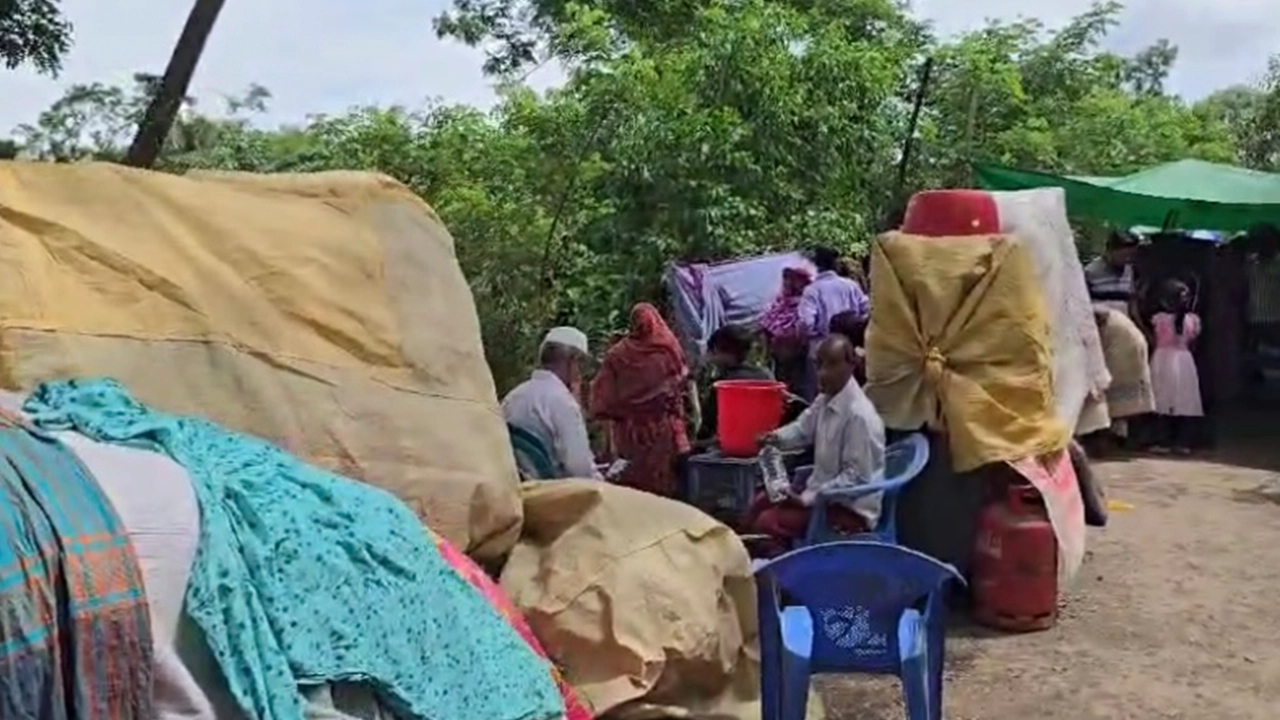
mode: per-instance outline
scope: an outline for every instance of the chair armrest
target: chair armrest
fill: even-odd
[[[898,483],[884,482],[855,485],[843,485],[825,488],[818,492],[818,498],[823,501],[840,500],[853,500],[871,495],[876,493],[895,490],[902,485]]]

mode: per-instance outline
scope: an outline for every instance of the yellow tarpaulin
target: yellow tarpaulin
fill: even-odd
[[[619,720],[653,720],[679,718],[754,720],[761,718],[755,584],[747,551],[734,532],[691,506],[643,492],[595,481],[575,480],[526,484],[524,532],[502,573],[502,586],[526,617],[534,633],[596,716]],[[815,720],[825,717],[820,701],[811,696],[808,718]]]
[[[47,378],[111,375],[126,384],[142,401],[167,411],[205,416],[230,428],[262,436],[311,461],[397,493],[451,541],[484,559],[504,555],[519,534],[521,508],[516,471],[482,346],[473,300],[455,257],[452,239],[434,212],[406,188],[383,176],[362,173],[268,176],[225,174],[181,177],[105,164],[73,165],[5,162],[0,171],[0,386],[24,390]]]
[[[1055,413],[1047,316],[1030,256],[1014,238],[1005,236],[950,238],[930,238],[891,233],[879,238],[872,248],[872,313],[867,336],[867,392],[890,428],[913,429],[925,425],[946,432],[955,470],[963,472],[991,462],[1016,460],[1065,448],[1070,437]]]

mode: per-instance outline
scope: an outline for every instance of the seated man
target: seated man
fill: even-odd
[[[716,438],[718,429],[718,403],[714,383],[723,380],[774,380],[772,373],[767,369],[747,362],[754,343],[751,332],[742,326],[726,325],[715,331],[707,341],[707,360],[713,370],[710,390],[702,407],[702,421],[698,434],[698,445],[707,446]]]
[[[767,535],[773,540],[771,552],[785,551],[794,541],[803,537],[807,529],[810,509],[819,491],[830,486],[867,483],[878,479],[884,468],[885,434],[883,423],[876,410],[853,377],[856,360],[853,345],[844,335],[834,334],[823,340],[817,351],[817,381],[820,394],[813,403],[796,421],[762,437],[760,443],[786,449],[800,448],[810,445],[814,446],[815,462],[806,486],[800,493],[773,504],[764,492],[757,496],[748,513],[746,524],[750,531]],[[847,507],[832,507],[828,517],[837,530],[847,533],[867,532],[875,527],[879,517],[881,497],[877,494],[857,499]]]
[[[843,335],[848,338],[854,347],[855,357],[855,364],[854,377],[861,387],[866,381],[866,373],[865,340],[868,318],[859,316],[857,313],[846,311],[833,316],[830,325],[830,333]]]
[[[560,477],[597,478],[594,459],[581,406],[571,389],[581,382],[581,361],[589,355],[587,337],[582,331],[571,327],[555,327],[547,333],[540,347],[540,367],[532,372],[530,379],[515,387],[502,401],[502,410],[507,423],[530,433],[541,440],[557,465]]]

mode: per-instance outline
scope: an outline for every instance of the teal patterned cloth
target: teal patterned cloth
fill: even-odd
[[[202,419],[161,414],[142,405],[114,380],[75,380],[44,383],[29,398],[24,408],[38,426],[51,430],[75,430],[95,440],[163,452],[184,466],[192,477],[202,514],[200,544],[187,590],[186,611],[203,631],[237,701],[252,720],[304,720],[304,703],[298,687],[330,682],[365,682],[401,717],[427,720],[547,720],[563,716],[564,704],[547,665],[477,591],[440,556],[415,515],[396,498],[380,490],[307,465],[267,442],[234,433]]]

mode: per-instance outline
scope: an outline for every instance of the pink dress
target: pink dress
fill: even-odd
[[[1182,417],[1203,417],[1203,410],[1197,368],[1189,346],[1199,336],[1201,329],[1201,319],[1194,313],[1185,313],[1181,335],[1176,331],[1174,315],[1166,312],[1156,313],[1152,320],[1155,338],[1155,349],[1151,359],[1151,378],[1156,404],[1155,410],[1159,415]]]

